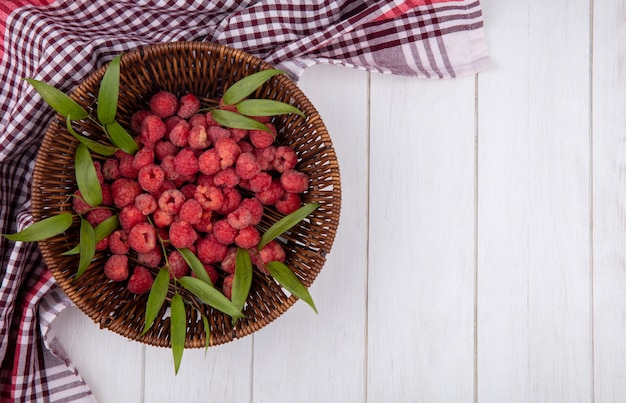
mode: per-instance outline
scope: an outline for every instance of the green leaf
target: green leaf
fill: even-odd
[[[258,246],[259,252],[268,243],[288,230],[297,224],[320,206],[318,203],[311,203],[301,207],[297,210],[284,217],[275,223],[262,235],[261,240]]]
[[[205,356],[210,345],[211,339],[211,334],[210,327],[208,319],[205,315],[202,315],[203,324],[204,326],[206,343],[205,350]]]
[[[60,234],[66,231],[72,224],[72,214],[67,212],[51,216],[34,223],[20,231],[13,234],[3,234],[4,237],[12,241],[32,242],[44,240]]]
[[[63,92],[48,84],[42,81],[26,78],[24,80],[31,84],[48,105],[54,109],[58,113],[64,117],[71,115],[73,119],[80,120],[88,117],[88,112],[75,101]]]
[[[317,310],[310,294],[308,290],[294,273],[284,264],[278,261],[271,261],[266,264],[265,267],[273,278],[294,296],[304,301],[317,313]]]
[[[96,244],[101,241],[119,227],[119,220],[117,215],[113,215],[103,221],[95,227],[94,232],[94,236]],[[80,243],[70,250],[61,254],[65,256],[72,255],[80,253]]]
[[[226,104],[231,105],[240,102],[266,82],[270,78],[276,75],[283,74],[285,72],[275,69],[267,69],[269,70],[264,70],[254,73],[239,80],[227,89],[223,94],[222,101]]]
[[[133,138],[117,121],[113,121],[113,122],[105,125],[106,131],[112,143],[120,149],[130,155],[134,155],[139,149],[137,144]]]
[[[75,279],[79,278],[87,268],[91,262],[95,254],[95,244],[96,246],[94,228],[85,218],[81,217],[80,235],[79,254],[80,252],[79,264]]]
[[[87,147],[82,143],[78,145],[76,150],[75,163],[75,170],[76,182],[81,193],[86,203],[94,207],[99,206],[102,202],[102,191],[91,155]]]
[[[186,263],[189,265],[196,277],[211,286],[214,286],[204,266],[197,257],[192,251],[186,248],[181,248],[183,249],[178,249]]]
[[[172,298],[171,305],[171,314],[170,333],[172,350],[176,374],[178,372],[183,355],[187,328],[187,321],[185,308],[183,299],[179,294],[175,294]]]
[[[90,150],[98,154],[105,156],[110,156],[114,154],[118,149],[115,147],[105,145],[78,134],[73,128],[71,124],[71,118],[69,114],[66,119],[66,125],[67,129],[70,133],[73,136]]]
[[[234,318],[243,318],[244,316],[240,310],[226,297],[218,290],[199,279],[188,276],[184,276],[179,279],[178,280],[182,286],[208,305]]]
[[[120,63],[121,55],[119,55],[110,62],[103,76],[98,94],[97,109],[98,120],[104,125],[112,123],[115,119],[116,115],[119,92],[120,70]]]
[[[154,281],[147,300],[145,316],[144,328],[141,334],[144,335],[149,330],[157,316],[165,300],[169,286],[170,274],[168,268],[163,268],[158,273]]]
[[[278,101],[265,99],[250,99],[239,102],[236,106],[238,112],[244,115],[251,116],[274,116],[276,115],[293,113],[304,117],[305,115],[296,107],[286,103]]]
[[[236,257],[236,265],[232,288],[232,303],[240,310],[242,310],[248,297],[248,296],[252,281],[252,276],[253,270],[250,256],[248,250],[243,248],[237,248]]]
[[[218,109],[210,111],[210,112],[214,120],[225,127],[252,130],[263,130],[272,133],[270,129],[265,124],[236,112],[225,110]]]

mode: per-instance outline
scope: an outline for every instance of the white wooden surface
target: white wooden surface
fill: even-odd
[[[318,316],[300,302],[281,317],[253,336],[208,350],[186,350],[178,377],[174,377],[170,350],[142,346],[99,328],[75,308],[66,310],[53,326],[71,358],[101,402],[494,402],[626,402],[626,33],[625,0],[482,0],[493,68],[475,77],[438,81],[382,75],[333,66],[316,66],[306,71],[299,85],[320,111],[334,141],[342,171],[343,203],[340,228],[329,260],[311,290],[320,312]]]

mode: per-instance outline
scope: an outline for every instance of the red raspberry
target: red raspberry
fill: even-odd
[[[126,178],[133,179],[137,178],[138,170],[134,168],[134,164],[133,163],[134,159],[133,155],[125,154],[121,156],[119,163],[119,169],[121,176]]]
[[[189,199],[184,202],[179,212],[179,219],[190,224],[197,224],[200,220],[202,216],[203,212],[202,207],[198,201],[194,199]],[[195,185],[189,185],[194,188],[195,193]]]
[[[141,137],[143,141],[153,144],[164,137],[167,131],[167,127],[160,117],[154,115],[150,115],[143,118],[142,126]]]
[[[236,228],[234,228],[230,225],[228,221],[223,219],[215,222],[213,226],[213,233],[217,241],[225,245],[228,245],[233,243],[238,232]]]
[[[206,130],[203,126],[196,126],[191,129],[189,133],[189,147],[193,149],[203,150],[207,148],[210,144],[210,140],[208,137]]]
[[[108,183],[103,183],[102,185],[101,183],[102,202],[101,204],[105,206],[112,206],[113,204],[113,198],[111,190],[111,185]]]
[[[165,228],[170,226],[174,221],[174,214],[168,213],[162,210],[158,209],[153,213],[153,217],[152,217],[154,225],[158,228]]]
[[[273,179],[271,184],[269,188],[263,191],[255,193],[255,197],[265,205],[274,205],[277,201],[281,199],[285,191],[282,186],[278,179]]]
[[[79,189],[74,192],[74,196],[72,202],[72,207],[75,212],[80,215],[82,215],[86,213],[90,210],[91,206],[85,202]]]
[[[242,229],[250,225],[252,221],[252,217],[251,213],[248,209],[243,207],[240,205],[239,207],[229,214],[227,216],[227,220],[230,226],[237,229]]]
[[[111,210],[107,208],[96,208],[89,211],[86,216],[87,221],[95,228],[99,224],[106,219],[112,216],[113,214]]]
[[[197,173],[199,169],[198,164],[198,160],[194,153],[192,149],[182,149],[176,156],[174,162],[175,166],[175,170],[181,175],[185,176],[189,175],[193,175]]]
[[[254,153],[254,151],[256,148],[250,142],[245,140],[240,140],[242,141],[237,142],[237,144],[240,148],[242,153],[245,152],[250,152]]]
[[[192,246],[197,239],[197,233],[192,227],[189,223],[182,221],[176,221],[171,224],[169,231],[169,238],[170,242],[174,247],[179,248],[188,248]]]
[[[111,186],[111,191],[113,198],[114,203],[117,207],[121,208],[134,202],[135,198],[142,193],[141,185],[136,181],[131,179],[121,178],[116,180],[115,180]]]
[[[151,96],[149,103],[151,112],[161,118],[165,119],[176,114],[178,107],[178,101],[177,97],[173,93],[166,91],[161,91]]]
[[[196,200],[200,203],[203,209],[208,210],[216,210],[220,208],[224,202],[224,196],[220,188],[216,186],[198,185],[194,196]]]
[[[221,263],[221,267],[223,271],[230,274],[234,274],[236,267],[236,259],[237,247],[230,247],[226,255],[222,261]]]
[[[167,156],[175,156],[178,152],[178,147],[169,141],[164,140],[158,141],[155,145],[155,154],[156,158],[160,161]]]
[[[134,113],[131,117],[130,122],[131,129],[136,135],[140,135],[142,131],[142,125],[143,119],[147,116],[153,114],[148,110],[138,110],[138,111]]]
[[[280,182],[286,192],[295,193],[302,193],[308,189],[309,177],[305,173],[292,169],[286,169],[282,174],[280,178]]]
[[[269,173],[265,172],[261,172],[252,178],[248,182],[248,189],[253,192],[258,193],[256,192],[261,192],[267,190],[271,185],[273,177]]]
[[[147,221],[147,217],[133,204],[129,204],[121,209],[118,217],[119,219],[120,227],[127,232],[131,229],[136,225]]]
[[[146,193],[142,193],[135,198],[134,204],[141,213],[146,216],[153,213],[158,207],[157,202],[153,195]]]
[[[254,116],[250,118],[252,118],[262,123],[270,123],[272,119],[272,116]]]
[[[130,247],[134,250],[139,253],[145,253],[150,251],[156,247],[157,237],[155,228],[149,223],[145,222],[136,225],[129,231],[128,236]]]
[[[261,149],[255,149],[254,154],[261,167],[262,171],[268,171],[274,169],[273,164],[274,159],[275,159],[277,147],[273,146],[269,146]]]
[[[269,133],[263,130],[249,130],[249,138],[251,142],[255,147],[260,148],[265,148],[273,144],[276,136],[276,131],[274,127],[270,122],[265,125],[273,132]]]
[[[201,114],[196,114],[189,119],[189,123],[191,127],[202,126],[206,128],[207,127],[206,118]]]
[[[104,183],[104,177],[102,173],[102,170],[101,165],[99,161],[94,161],[93,164],[96,171],[97,177],[100,184]]]
[[[153,192],[159,190],[163,184],[165,180],[165,173],[161,167],[157,165],[153,164],[149,164],[140,169],[138,175],[138,180],[140,185],[145,191],[149,192]]]
[[[129,292],[136,294],[142,294],[149,291],[153,284],[153,278],[151,272],[146,268],[142,266],[135,266],[133,274],[128,281],[127,288]]]
[[[215,186],[214,181],[214,175],[211,175],[199,174],[196,179],[196,185],[199,186]]]
[[[161,161],[160,165],[163,170],[165,174],[165,180],[175,180],[179,178],[180,174],[176,171],[175,166],[175,155],[169,155],[164,157]]]
[[[186,121],[178,116],[175,115],[168,118],[164,120],[164,122],[166,126],[166,138],[168,135],[175,126],[181,122],[186,122]]]
[[[154,162],[155,155],[154,151],[149,148],[142,148],[135,154],[133,160],[132,164],[134,169],[138,171],[142,168]]]
[[[119,166],[119,161],[114,158],[108,158],[105,162],[103,166],[102,172],[105,179],[111,181],[120,178],[121,174]]]
[[[230,136],[231,138],[237,142],[241,141],[242,140],[248,135],[248,131],[244,129],[234,128],[229,128]]]
[[[145,253],[137,253],[137,260],[141,265],[152,268],[158,268],[161,264],[162,258],[162,254],[161,249],[157,247],[150,251]]]
[[[237,175],[242,179],[250,179],[258,175],[261,171],[261,166],[252,153],[247,152],[240,154],[236,162],[235,169]]]
[[[102,251],[107,249],[109,245],[109,236],[107,236],[96,244],[95,246],[95,250],[98,251]]]
[[[224,258],[228,250],[227,246],[222,244],[218,241],[215,238],[210,232],[206,237],[199,239],[197,243],[197,256],[199,260],[203,263],[208,264],[212,263],[221,262]]]
[[[185,201],[184,195],[177,189],[169,189],[164,191],[158,200],[158,204],[160,209],[165,212],[171,214],[177,214]]]
[[[242,197],[240,192],[238,189],[231,187],[226,187],[221,189],[224,197],[224,201],[221,207],[217,209],[217,213],[223,215],[227,215],[236,209],[240,205]]]
[[[207,128],[211,126],[219,126],[219,123],[217,123],[210,112],[209,112],[205,114],[205,120],[206,126]]]
[[[219,274],[213,265],[207,264],[203,264],[204,267],[212,283],[215,285],[219,279]]]
[[[291,147],[287,146],[280,146],[276,148],[274,161],[273,159],[272,163],[273,169],[282,174],[286,170],[295,168],[297,164],[297,156],[295,151]]]
[[[207,134],[212,144],[216,144],[219,140],[230,137],[230,133],[228,129],[222,128],[224,127],[214,125],[210,125],[207,129]]]
[[[286,255],[284,250],[282,246],[276,241],[272,240],[259,251],[259,257],[262,263],[265,264],[272,261],[278,261],[284,263],[286,259]]]
[[[222,169],[235,165],[234,164],[241,153],[241,150],[235,141],[229,138],[219,139],[215,144],[215,148],[220,156],[220,165]]]
[[[221,169],[220,161],[220,157],[216,149],[212,148],[204,152],[199,156],[198,160],[199,168],[200,172],[206,175],[214,175],[218,173]]]
[[[109,249],[113,254],[117,254],[124,255],[128,253],[130,248],[127,236],[127,232],[123,230],[116,230],[110,234],[109,239]]]
[[[170,266],[170,278],[181,278],[189,273],[189,267],[181,253],[177,251],[173,251],[168,254],[168,262]]]
[[[301,201],[300,197],[297,193],[293,193],[285,192],[282,198],[275,203],[276,209],[282,214],[287,215],[295,211],[301,207]]]
[[[251,224],[256,225],[260,223],[264,212],[264,208],[262,203],[258,199],[254,198],[247,198],[241,201],[240,207],[246,209],[250,212],[251,216]]]
[[[247,249],[256,247],[259,243],[261,237],[259,231],[253,226],[251,225],[239,230],[238,234],[235,238],[235,244],[240,247]]]
[[[230,275],[226,277],[225,277],[222,284],[222,289],[223,293],[228,299],[232,299],[232,288],[234,279],[234,275]]]
[[[197,97],[192,94],[186,94],[180,98],[179,105],[177,112],[177,115],[182,118],[187,119],[191,117],[199,111],[200,107],[200,101]]]
[[[216,186],[231,187],[231,188],[235,186],[239,183],[239,177],[236,172],[234,168],[228,167],[223,169],[215,175],[214,179],[214,183]]]
[[[127,279],[129,274],[128,265],[128,259],[127,255],[122,255],[114,254],[108,258],[104,266],[104,272],[106,277],[113,281],[122,281]]]
[[[203,213],[201,218],[199,222],[198,223],[193,225],[194,227],[198,232],[207,233],[212,231],[213,222],[212,217],[212,211],[208,210],[203,210]]]
[[[184,121],[180,121],[175,127],[173,127],[169,134],[169,138],[172,144],[179,147],[187,147],[188,143],[190,132],[191,127],[188,122]]]
[[[160,189],[154,192],[151,192],[151,195],[157,200],[157,202],[160,197],[166,190],[175,189],[177,188],[176,184],[172,181],[166,179]]]

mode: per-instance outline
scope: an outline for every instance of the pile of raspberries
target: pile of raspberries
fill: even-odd
[[[226,128],[217,123],[210,113],[200,113],[200,100],[190,93],[179,98],[171,92],[161,91],[151,97],[148,110],[140,110],[132,115],[130,125],[140,149],[133,156],[118,150],[113,157],[94,163],[103,194],[102,206],[90,207],[77,190],[73,199],[73,211],[84,216],[94,227],[118,211],[120,227],[96,245],[98,251],[108,250],[111,254],[104,266],[105,275],[112,281],[127,281],[127,289],[137,295],[149,291],[153,282],[153,271],[168,264],[171,277],[179,278],[189,274],[190,269],[178,249],[187,248],[202,262],[214,285],[221,283],[224,294],[230,299],[237,247],[248,249],[254,266],[266,274],[264,264],[270,261],[285,261],[285,252],[276,241],[269,242],[261,251],[257,251],[261,235],[256,227],[263,215],[265,206],[272,205],[285,216],[301,207],[300,194],[308,189],[309,177],[296,169],[297,157],[292,147],[275,145],[276,129],[267,117],[254,118],[268,127],[269,131]],[[235,111],[234,107],[222,104],[220,108]]]

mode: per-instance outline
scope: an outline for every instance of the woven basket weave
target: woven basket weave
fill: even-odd
[[[341,202],[341,190],[339,169],[332,143],[323,122],[315,108],[297,86],[284,75],[274,77],[255,93],[254,97],[287,102],[299,108],[307,116],[283,115],[276,117],[273,122],[278,130],[277,143],[292,146],[299,158],[297,169],[310,175],[310,188],[302,197],[304,203],[318,202],[321,207],[279,239],[287,254],[286,264],[293,270],[306,286],[310,286],[320,272],[333,243],[338,225]],[[269,64],[244,52],[220,45],[195,42],[179,42],[144,47],[124,54],[121,60],[120,93],[117,120],[128,129],[131,114],[139,109],[147,109],[149,97],[160,90],[167,90],[180,95],[190,92],[203,100],[219,98],[226,88],[241,78],[260,70],[272,68]],[[60,286],[80,309],[100,326],[133,340],[156,346],[170,346],[170,323],[165,304],[150,331],[141,336],[147,294],[137,296],[127,291],[124,283],[108,281],[102,269],[108,254],[98,251],[90,267],[80,278],[73,280],[78,264],[78,256],[64,256],[60,254],[77,245],[79,238],[79,218],[75,216],[74,224],[66,233],[39,243],[44,260]],[[211,336],[207,341],[201,315],[194,309],[187,309],[187,336],[185,347],[194,348],[222,344],[255,332],[270,323],[295,303],[296,299],[281,288],[274,280],[255,271],[251,291],[244,310],[246,317],[233,326],[231,318],[205,305],[198,304],[192,296],[179,289],[209,320]],[[47,129],[35,165],[32,188],[33,217],[37,221],[63,211],[71,211],[71,195],[76,189],[74,174],[74,154],[78,143],[66,130],[63,118],[57,114]],[[98,87],[105,70],[104,66],[88,77],[69,95],[95,116]],[[258,227],[261,233],[283,216],[267,205],[263,219]],[[92,133],[95,139],[103,139],[103,134],[92,122],[84,121],[77,124],[84,133]],[[171,284],[168,299],[174,294]]]

